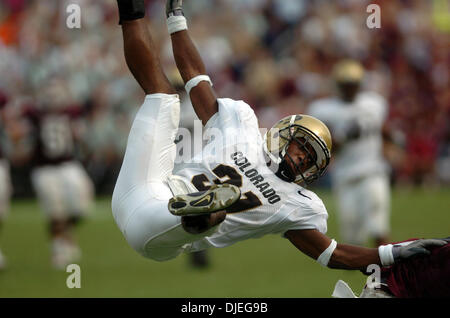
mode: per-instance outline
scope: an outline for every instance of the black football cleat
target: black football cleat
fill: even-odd
[[[208,254],[206,250],[204,250],[200,251],[194,252],[189,255],[190,259],[190,263],[192,267],[200,269],[204,269],[208,267],[209,267],[210,264]]]
[[[174,215],[179,216],[192,216],[204,214],[207,214],[225,209],[235,203],[240,197],[240,189],[234,185],[228,184],[223,184],[219,185],[213,185],[209,190],[175,196],[169,200],[168,207],[169,211]]]

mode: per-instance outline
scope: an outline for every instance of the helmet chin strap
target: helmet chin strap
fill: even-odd
[[[279,165],[277,170],[275,173],[275,175],[284,181],[289,182],[294,182],[296,178],[296,177],[291,170],[288,164],[286,159],[283,159]]]
[[[288,182],[292,182],[295,181],[296,176],[295,175],[291,170],[285,158],[286,153],[287,155],[287,150],[289,146],[290,142],[288,142],[284,148],[282,150],[279,155],[282,159],[280,163],[278,164],[278,168],[276,172],[275,170],[275,175],[284,181]]]
[[[292,182],[295,181],[295,177],[290,169],[290,168],[287,163],[286,159],[281,160],[281,161],[282,162],[278,163],[271,158],[266,154],[264,154],[266,162],[267,167],[278,177],[284,181],[288,182]]]

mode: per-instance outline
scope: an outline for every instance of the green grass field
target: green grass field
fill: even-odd
[[[286,297],[290,298],[307,297],[330,297],[335,284],[340,279],[346,281],[357,294],[361,291],[365,278],[360,272],[343,271],[324,268],[298,251],[286,240],[278,236],[270,236],[257,240],[249,240],[224,249],[210,249],[212,265],[207,271],[190,268],[186,254],[166,263],[158,263],[144,259],[132,250],[127,244],[113,221],[109,205],[109,198],[97,199],[96,206],[91,217],[76,231],[83,251],[83,259],[81,263],[81,289],[70,289],[66,287],[66,279],[70,273],[54,271],[49,265],[49,246],[44,219],[35,201],[13,201],[12,209],[0,236],[0,243],[9,263],[8,270],[0,273],[0,297],[195,297]],[[450,189],[421,190],[417,189],[398,189],[393,192],[392,213],[393,241],[414,237],[447,237],[450,233]],[[329,236],[338,239],[333,199],[328,192],[318,191],[329,210]]]

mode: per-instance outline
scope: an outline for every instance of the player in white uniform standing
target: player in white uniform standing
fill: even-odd
[[[332,165],[332,185],[338,204],[340,231],[342,239],[347,243],[359,245],[366,245],[371,238],[377,246],[387,243],[390,229],[390,190],[388,172],[388,168],[383,156],[383,126],[387,113],[386,100],[380,95],[374,92],[360,91],[360,87],[364,76],[364,69],[359,63],[353,60],[343,60],[335,66],[333,77],[339,96],[314,101],[309,107],[308,114],[321,120],[329,127],[333,137],[334,153],[334,161]]]
[[[412,247],[383,246],[379,250],[336,243],[325,235],[327,228],[327,212],[321,200],[313,193],[301,187],[300,183],[313,181],[322,174],[328,164],[331,147],[331,137],[325,125],[318,120],[309,116],[295,115],[284,118],[267,133],[264,140],[259,133],[257,120],[251,108],[242,101],[216,98],[202,61],[189,36],[180,0],[167,0],[167,19],[175,60],[195,110],[205,126],[205,134],[209,141],[201,152],[176,175],[172,175],[176,148],[174,142],[178,127],[180,101],[163,72],[145,18],[145,6],[142,0],[118,0],[120,20],[123,34],[125,59],[130,70],[146,94],[145,99],[137,114],[130,132],[125,156],[112,198],[112,210],[116,223],[130,245],[143,256],[159,261],[172,259],[184,251],[194,251],[212,247],[224,247],[245,239],[260,237],[267,234],[279,234],[289,239],[297,248],[323,265],[333,268],[364,269],[370,264],[389,265],[400,259],[427,252],[426,247],[432,245],[444,245],[444,240],[420,240]]]

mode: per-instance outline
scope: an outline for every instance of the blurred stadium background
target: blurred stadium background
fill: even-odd
[[[77,233],[83,252],[81,290],[71,290],[64,285],[68,273],[54,271],[49,265],[49,252],[44,221],[30,184],[30,145],[28,139],[15,140],[13,133],[2,140],[2,148],[10,161],[14,193],[11,210],[0,236],[0,246],[9,259],[9,269],[0,274],[0,297],[329,297],[337,280],[346,280],[359,293],[365,278],[358,272],[332,271],[323,268],[278,237],[244,242],[226,249],[210,251],[212,266],[203,271],[190,268],[185,256],[166,263],[154,263],[141,258],[126,244],[111,215],[110,197],[121,162],[131,121],[143,96],[125,64],[115,1],[75,0],[0,0],[0,104],[9,107],[38,99],[41,91],[49,83],[57,83],[57,94],[70,105],[77,105],[85,110],[85,115],[73,123],[77,157],[84,165],[95,184],[98,198],[90,216]],[[328,1],[324,0],[186,0],[186,12],[193,37],[202,55],[219,96],[244,100],[254,107],[262,127],[270,127],[280,118],[292,113],[302,113],[311,101],[333,93],[329,74],[335,62],[345,56],[360,60],[368,71],[365,87],[378,91],[389,100],[388,128],[400,150],[393,151],[389,157],[393,187],[392,218],[392,239],[399,240],[414,237],[448,237],[450,226],[450,16],[448,0],[369,1],[359,0]],[[148,14],[165,69],[170,75],[174,69],[164,16],[164,0],[148,1]],[[334,212],[335,206],[326,177],[317,189],[329,210],[329,236],[339,239]],[[68,29],[66,7],[73,3],[80,4],[82,21],[81,29]],[[368,29],[366,6],[371,3],[381,5],[381,29]],[[7,131],[14,132],[22,123],[15,121]]]

